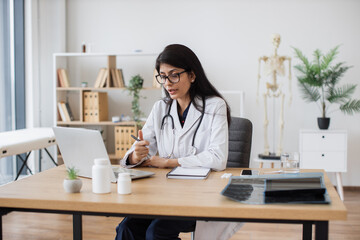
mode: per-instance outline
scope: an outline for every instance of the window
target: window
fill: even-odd
[[[0,132],[9,131],[16,129],[20,129],[25,127],[25,103],[24,58],[24,0],[5,0],[0,2]],[[0,185],[14,179],[14,174],[21,165],[12,159],[15,157],[8,157],[0,160]]]

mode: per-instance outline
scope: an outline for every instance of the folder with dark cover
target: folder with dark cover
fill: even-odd
[[[249,204],[287,203],[291,204],[295,203],[306,204],[329,204],[331,201],[326,189],[324,182],[324,177],[322,172],[314,172],[310,173],[282,174],[271,175],[245,176],[232,176],[227,185],[223,190],[221,194],[233,200]]]
[[[265,190],[264,194],[265,198],[265,203],[323,203],[325,200],[324,194],[326,193],[326,188],[322,181],[321,177],[301,177],[299,178],[289,178],[267,179],[265,182]]]
[[[167,178],[186,179],[206,179],[208,176],[211,170],[210,168],[189,168],[179,167],[175,167],[168,173],[167,174]]]
[[[320,177],[309,177],[307,178],[288,178],[270,179],[266,179],[265,184],[265,196],[285,196],[297,194],[302,195],[320,194],[324,194],[326,190],[325,186],[323,185]]]

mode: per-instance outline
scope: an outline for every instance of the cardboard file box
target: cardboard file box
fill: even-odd
[[[135,141],[131,136],[132,135],[137,136],[137,127],[135,126],[116,126],[115,129],[115,151],[116,157],[120,157],[122,158],[131,147]]]
[[[88,91],[90,92],[84,92],[83,95],[83,111],[84,115],[83,118],[85,122],[95,122],[108,121],[108,97],[106,92],[92,92]]]

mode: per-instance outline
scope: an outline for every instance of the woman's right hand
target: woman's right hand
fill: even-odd
[[[147,141],[143,139],[143,134],[141,130],[139,130],[138,133],[138,137],[140,140],[135,143],[135,148],[134,152],[130,155],[130,164],[134,165],[141,161],[143,158],[147,156],[149,152],[149,148],[147,147],[150,143]]]

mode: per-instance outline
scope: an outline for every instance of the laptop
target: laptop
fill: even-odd
[[[111,165],[100,131],[81,128],[53,127],[54,134],[66,167],[75,167],[78,171],[78,175],[82,177],[91,178],[92,176],[92,168],[95,158],[103,158],[108,159],[108,164]],[[135,179],[149,177],[155,174],[153,172],[129,169],[118,167],[112,167],[110,175],[111,177],[111,182],[116,183],[118,173],[126,172],[130,173],[130,178]]]

